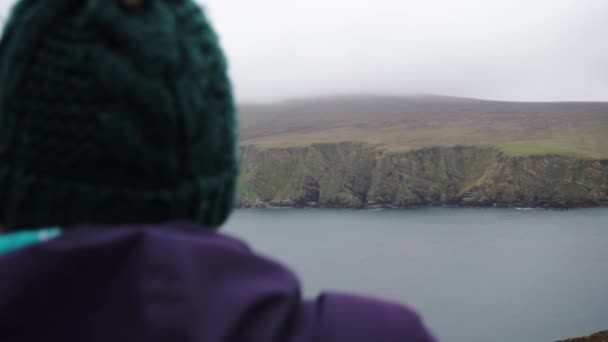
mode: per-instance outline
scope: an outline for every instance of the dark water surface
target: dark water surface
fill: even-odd
[[[440,339],[449,342],[516,342],[549,341],[588,334],[608,328],[608,208],[564,211],[493,209],[430,208],[404,210],[246,209],[237,211],[225,228],[225,232],[242,237],[258,252],[280,259],[298,273],[303,282],[305,295],[312,296],[325,289],[338,289],[365,293],[401,301],[416,307]]]

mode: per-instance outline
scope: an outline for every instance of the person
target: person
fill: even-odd
[[[239,169],[237,122],[226,62],[217,37],[201,9],[192,0],[21,0],[15,4],[0,43],[0,220],[4,230],[0,242],[0,341],[80,341],[169,341],[198,342],[232,341],[341,342],[425,342],[434,340],[417,313],[406,306],[351,294],[325,293],[310,301],[302,298],[297,277],[280,264],[252,252],[244,243],[216,232],[233,210]]]

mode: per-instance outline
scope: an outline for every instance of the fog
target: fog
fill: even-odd
[[[239,101],[273,101],[285,98],[347,93],[400,94],[428,93],[494,99],[535,101],[548,100],[608,100],[608,44],[604,35],[608,21],[608,0],[292,0],[203,0],[203,4],[215,25],[230,61],[230,71]],[[4,15],[10,1],[0,0]]]

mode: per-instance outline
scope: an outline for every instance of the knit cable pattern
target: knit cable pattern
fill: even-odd
[[[223,223],[232,209],[238,172],[236,116],[226,62],[215,33],[199,7],[190,0],[121,1],[115,0],[21,0],[14,8],[0,46],[0,221],[14,230],[21,227],[66,226],[81,223],[152,223],[174,220],[191,220],[215,228]]]

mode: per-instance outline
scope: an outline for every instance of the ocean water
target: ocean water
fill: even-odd
[[[582,209],[563,211],[502,209],[427,208],[400,210],[271,209],[245,209],[236,211],[223,232],[243,238],[257,252],[280,260],[297,273],[302,281],[305,295],[313,296],[324,290],[342,290],[396,300],[414,307],[441,341],[456,342],[533,342],[550,341],[588,334],[608,328],[608,208]]]

